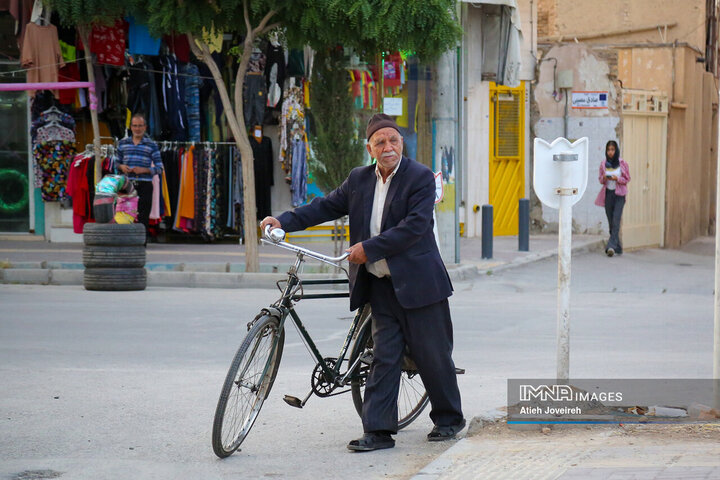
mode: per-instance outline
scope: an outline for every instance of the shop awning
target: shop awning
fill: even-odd
[[[516,88],[520,83],[521,50],[522,40],[521,23],[516,0],[484,0],[480,1],[460,0],[464,3],[472,4],[473,7],[482,8],[484,13],[481,27],[482,39],[482,71],[483,79],[495,81],[496,83]]]

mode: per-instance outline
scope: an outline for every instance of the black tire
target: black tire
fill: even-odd
[[[145,244],[146,238],[145,227],[141,224],[121,224],[99,223],[86,223],[84,226],[83,237],[85,245],[104,246],[141,246]]]
[[[279,332],[279,321],[275,317],[264,315],[259,317],[249,331],[238,350],[233,360],[224,382],[216,410],[213,424],[212,441],[213,450],[218,457],[223,458],[228,457],[237,450],[251,429],[273,385],[281,360],[284,342],[284,330]]]
[[[101,291],[123,291],[144,290],[147,285],[147,276],[145,268],[86,268],[84,274],[83,285],[86,290]]]
[[[137,268],[145,266],[146,258],[146,249],[141,246],[106,246],[86,245],[83,250],[83,266],[90,268]]]
[[[429,398],[418,372],[411,359],[405,354],[403,362],[398,399],[398,430],[403,429],[415,420],[425,408],[429,402]],[[362,416],[363,398],[365,383],[370,370],[372,359],[373,342],[371,333],[372,317],[368,316],[360,327],[349,360],[349,365],[353,365],[356,360],[360,355],[361,359],[358,374],[351,383],[352,396],[357,413]]]

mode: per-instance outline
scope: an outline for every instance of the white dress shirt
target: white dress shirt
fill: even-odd
[[[375,237],[381,233],[382,220],[385,203],[390,184],[400,165],[402,158],[397,164],[395,168],[388,176],[384,183],[381,174],[377,164],[375,170],[377,179],[375,188],[370,225],[370,233],[371,237]],[[387,262],[384,258],[374,262],[366,262],[366,267],[369,272],[379,278],[391,276]]]

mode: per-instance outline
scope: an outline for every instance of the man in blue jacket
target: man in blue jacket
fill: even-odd
[[[376,114],[369,120],[366,132],[368,153],[377,161],[375,165],[353,169],[343,184],[328,195],[276,218],[266,217],[261,224],[263,231],[266,225],[292,232],[349,214],[350,225],[350,309],[354,310],[369,302],[372,309],[373,362],[366,385],[362,416],[364,436],[348,443],[348,450],[367,451],[394,447],[395,442],[391,435],[397,433],[397,402],[403,353],[406,345],[417,367],[430,399],[431,407],[430,416],[436,426],[428,435],[429,442],[452,439],[465,425],[452,355],[453,341],[452,325],[447,298],[452,294],[452,286],[438,249],[433,232],[433,213],[435,194],[434,174],[428,168],[402,155],[403,140],[396,123],[386,114]]]

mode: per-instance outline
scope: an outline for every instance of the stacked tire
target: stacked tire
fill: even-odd
[[[83,237],[84,241],[83,262],[85,266],[83,284],[86,290],[105,291],[120,291],[143,290],[147,287],[147,275],[145,267],[146,255],[145,243],[146,239],[145,226],[140,224],[87,223],[84,227]]]

